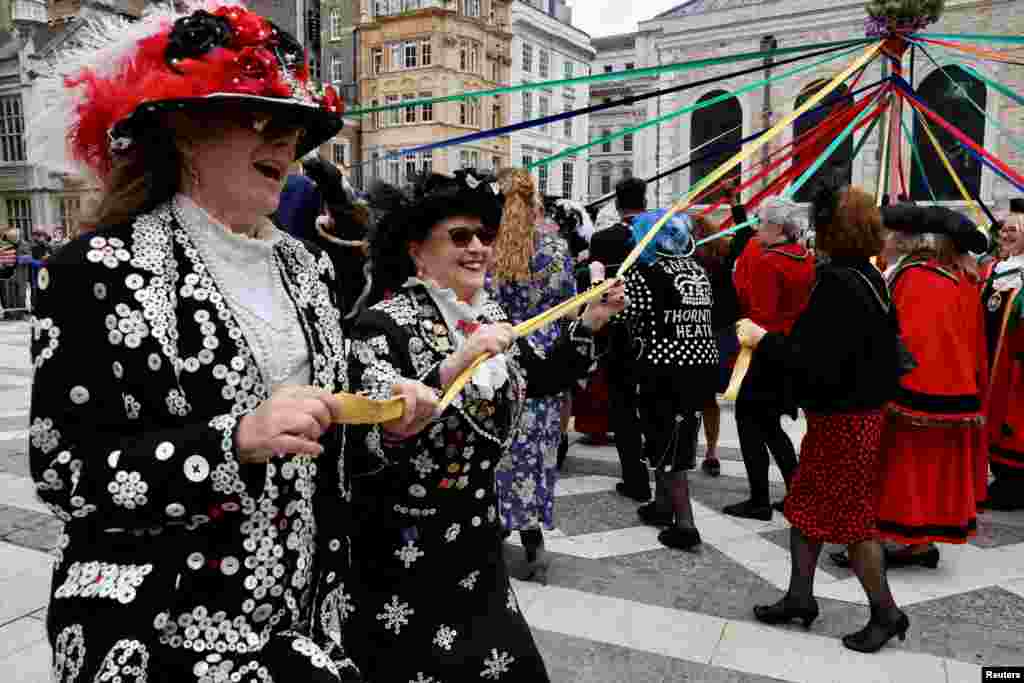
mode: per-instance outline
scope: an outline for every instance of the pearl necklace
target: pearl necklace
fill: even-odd
[[[309,356],[305,338],[295,305],[286,288],[280,258],[275,247],[282,237],[271,228],[261,230],[261,238],[243,238],[229,232],[189,199],[179,195],[173,206],[175,217],[189,234],[216,285],[224,297],[243,332],[264,378],[271,390],[287,382],[309,364]],[[296,381],[309,383],[309,371],[307,366],[306,376]]]

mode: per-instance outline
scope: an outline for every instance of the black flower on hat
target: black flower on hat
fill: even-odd
[[[168,38],[168,45],[165,52],[165,59],[172,70],[178,71],[174,64],[179,60],[198,57],[217,47],[224,47],[230,43],[232,35],[232,26],[226,18],[213,15],[201,9],[188,16],[177,19]]]

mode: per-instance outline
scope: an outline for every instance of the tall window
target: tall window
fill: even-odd
[[[480,114],[481,104],[479,99],[475,99],[470,101],[460,103],[460,124],[475,127],[479,126],[480,120]]]
[[[548,182],[549,174],[547,165],[542,165],[537,168],[538,175],[537,179],[538,183],[538,192],[542,194],[548,194]]]
[[[491,128],[499,128],[503,125],[502,108],[500,102],[496,100],[492,108],[492,117]]]
[[[481,0],[462,0],[463,10],[463,15],[470,17],[480,17],[481,13]]]
[[[417,106],[408,106],[402,110],[404,113],[404,120],[406,124],[411,124],[416,123],[417,119],[416,115],[417,111]],[[404,102],[415,100],[417,95],[413,94],[405,94],[402,98]]]
[[[736,152],[735,146],[742,137],[742,108],[738,99],[733,96],[708,107],[694,111],[692,115],[690,149],[693,155],[711,155],[694,163],[691,167],[690,183],[694,185],[713,171]],[[705,101],[726,94],[721,89],[704,94],[700,101]],[[722,196],[717,192],[702,201],[712,203]],[[740,174],[742,168],[738,167],[729,174],[732,178]]]
[[[410,183],[414,182],[418,172],[417,167],[417,158],[416,154],[409,154],[404,157],[404,177],[406,182]]]
[[[331,57],[331,81],[336,83],[343,80],[343,59],[336,55]]]
[[[378,47],[371,50],[372,75],[380,75],[384,70],[384,58],[383,49]]]
[[[0,150],[2,154],[0,161],[9,162],[20,162],[25,161],[25,155],[23,135],[24,125],[24,120],[20,95],[0,97]]]
[[[538,98],[538,114],[539,118],[543,118],[549,115],[549,106],[550,98],[546,95],[540,95]],[[546,134],[549,126],[546,123],[541,126],[541,131]]]
[[[72,237],[78,234],[79,224],[81,216],[81,199],[78,197],[61,197],[59,207],[59,223],[66,236]]]
[[[420,164],[421,172],[428,175],[433,169],[433,160],[432,151],[425,151],[420,154]]]
[[[809,202],[821,179],[838,177],[845,185],[852,181],[852,168],[853,136],[848,136],[832,155],[798,191],[793,198],[799,202]],[[812,130],[829,116],[851,103],[851,98],[845,96],[848,90],[845,85],[841,85],[823,100],[820,107],[812,110],[797,119],[793,124],[793,136],[795,140]],[[792,163],[795,167],[809,156],[815,158],[820,155],[831,141],[823,140],[804,153],[794,155]],[[824,79],[813,83],[803,89],[797,98],[794,106],[798,107],[828,83]],[[739,123],[741,119],[737,118],[734,125]],[[739,109],[738,101],[734,106]]]
[[[433,121],[433,103],[426,103],[420,106],[420,120],[423,122]],[[428,99],[432,98],[432,92],[421,92],[419,95],[420,99]]]
[[[612,177],[609,175],[602,175],[601,178],[601,194],[607,194],[612,191]]]
[[[395,108],[385,112],[388,118],[387,125],[394,126],[401,124],[401,109]],[[394,105],[399,103],[399,95],[388,95],[386,98],[386,105]]]
[[[564,137],[571,140],[573,137],[573,122],[572,118],[567,118],[563,120],[563,131]],[[571,112],[575,103],[571,100],[567,99],[564,104],[564,112]]]
[[[973,101],[982,111],[986,110],[987,92],[983,83],[969,73],[957,66],[948,66],[943,69],[945,73],[935,70],[922,81],[917,91],[919,96],[929,108],[954,126],[981,147],[985,144],[985,118],[968,100]],[[962,197],[918,119],[914,129],[914,141],[920,153],[924,174],[915,163],[911,175],[911,197],[916,200],[930,200],[929,185],[938,200],[961,200]],[[970,195],[979,195],[981,187],[981,163],[958,143],[947,131],[929,120],[928,125],[940,146]]]
[[[524,154],[522,157],[522,168],[528,168],[532,164],[534,159],[532,155]]]
[[[604,68],[604,73],[612,73],[613,71],[613,65],[605,65]]]
[[[400,182],[401,164],[401,160],[396,157],[392,157],[387,160],[387,181],[391,184],[397,186]]]
[[[501,157],[498,155],[494,155],[492,158],[492,169],[496,174],[501,168]]]
[[[345,145],[341,143],[336,142],[332,144],[333,151],[333,160],[336,165],[346,165],[345,150]]]
[[[562,163],[562,197],[566,199],[571,199],[573,195],[574,169],[574,163],[570,161]]]
[[[374,151],[371,155],[371,174],[374,179],[379,179],[382,177],[381,158],[380,152]]]
[[[332,41],[340,39],[342,30],[342,13],[340,8],[335,7],[330,9],[329,16],[329,36]]]
[[[632,132],[623,136],[623,152],[633,152],[633,143],[634,141]]]
[[[538,67],[539,77],[545,79],[550,78],[550,52],[546,49],[540,47],[538,57]]]
[[[415,68],[419,65],[418,58],[418,46],[417,42],[406,42],[404,45],[404,64],[405,68]]]
[[[469,62],[470,58],[469,51],[469,41],[462,39],[459,44],[460,71],[469,71]]]
[[[477,43],[473,42],[470,46],[470,66],[469,71],[475,74],[481,72],[481,46]]]
[[[532,72],[533,54],[533,50],[532,45],[524,41],[522,48],[522,68],[524,72],[528,73]]]
[[[404,52],[402,43],[395,43],[390,46],[390,70],[393,71],[402,69],[404,65]]]
[[[371,115],[372,125],[375,129],[380,129],[383,125],[383,112],[379,111],[376,111]],[[379,100],[375,99],[371,103],[371,108],[376,108],[380,106]]]
[[[522,116],[523,121],[527,121],[531,120],[533,116],[532,105],[532,93],[528,92],[522,92],[522,107],[523,111]]]
[[[17,228],[18,234],[21,238],[27,238],[31,235],[32,223],[32,213],[30,200],[26,198],[10,199],[6,199],[6,204],[8,219],[8,225]]]
[[[606,140],[606,141],[602,143],[602,152],[606,153],[610,153],[612,150],[612,144],[610,140]],[[602,138],[606,138],[612,134],[612,131],[609,129],[603,129],[601,136]]]
[[[423,67],[432,65],[432,46],[431,41],[428,39],[420,41],[420,62]]]
[[[563,77],[566,79],[572,79],[574,76],[574,64],[571,60],[567,59],[563,64]]]
[[[500,83],[501,79],[501,67],[500,60],[497,58],[491,61],[491,80],[496,83]]]

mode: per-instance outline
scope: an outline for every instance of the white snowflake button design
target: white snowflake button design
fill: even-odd
[[[409,624],[409,616],[415,613],[414,609],[410,608],[409,604],[400,601],[397,595],[393,595],[390,603],[384,605],[384,612],[376,615],[376,620],[385,622],[384,627],[389,630],[394,630],[395,635],[399,635],[401,627]]]
[[[406,569],[410,568],[412,564],[425,554],[422,550],[418,549],[413,540],[408,540],[405,546],[395,551],[394,554],[400,561],[404,563]]]
[[[496,648],[492,648],[490,657],[484,660],[485,669],[480,674],[481,678],[493,680],[498,680],[503,673],[508,673],[510,665],[516,660],[506,652],[499,653]]]
[[[442,625],[437,632],[433,640],[433,643],[446,651],[451,651],[454,640],[457,635],[457,631],[445,625]]]
[[[479,578],[480,572],[479,570],[475,570],[472,572],[459,582],[459,585],[465,589],[470,590],[470,591],[474,589],[478,578]]]

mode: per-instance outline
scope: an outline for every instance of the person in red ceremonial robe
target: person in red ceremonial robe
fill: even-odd
[[[887,551],[888,566],[937,566],[940,552],[934,543],[963,544],[977,532],[977,504],[984,499],[987,470],[982,404],[988,379],[983,312],[978,295],[980,290],[976,277],[958,265],[968,252],[985,252],[988,240],[967,218],[947,208],[900,205],[883,210],[883,219],[902,255],[888,281],[905,345],[915,359],[916,367],[901,377],[896,397],[888,407],[882,442],[882,474],[877,524],[882,538],[905,546]]]
[[[1005,221],[1000,232],[1000,247],[1006,258],[996,264],[983,292],[982,302],[986,312],[988,355],[991,365],[991,387],[986,409],[991,466],[994,480],[988,488],[989,507],[1000,510],[1024,509],[1024,215],[1015,212]]]
[[[797,241],[802,229],[801,222],[806,210],[788,200],[770,197],[759,209],[760,224],[755,237],[746,247],[737,262],[734,278],[742,314],[767,331],[788,334],[807,303],[815,278],[815,257]],[[750,499],[724,507],[726,515],[769,521],[773,515],[769,485],[769,450],[774,458],[788,487],[797,464],[796,450],[781,425],[781,416],[786,413],[796,418],[797,407],[780,400],[780,387],[785,383],[777,368],[760,362],[756,352],[737,398],[736,417],[741,449],[751,489]]]

